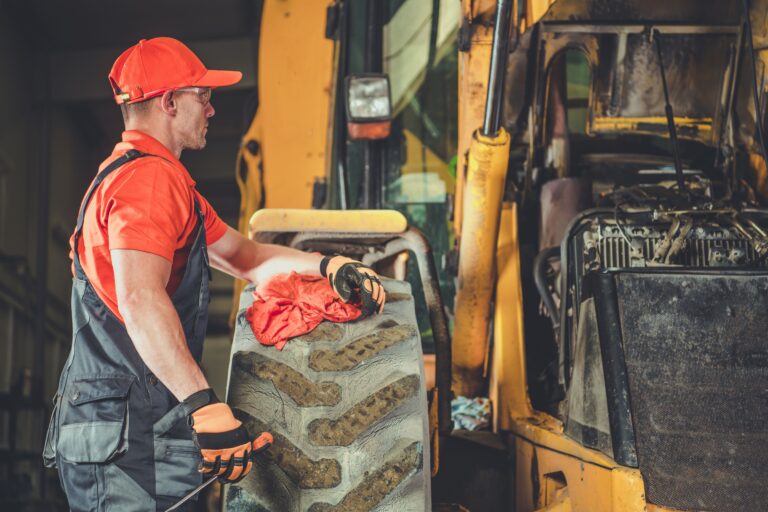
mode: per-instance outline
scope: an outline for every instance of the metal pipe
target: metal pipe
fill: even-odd
[[[496,136],[500,127],[504,82],[506,72],[510,25],[511,7],[513,2],[509,0],[497,0],[497,4],[489,74],[485,113],[482,134],[488,137]]]
[[[347,176],[344,162],[340,157],[338,160],[338,169],[339,191],[339,207],[342,211],[348,209],[348,203],[346,183],[347,183]]]
[[[761,237],[768,238],[768,234],[764,229],[751,219],[745,218],[744,221],[746,221]]]
[[[462,234],[459,244],[459,258],[458,283],[455,306],[456,312],[452,351],[453,365],[453,388],[457,395],[472,397],[481,396],[484,387],[483,368],[486,358],[492,295],[495,287],[495,267],[500,213],[509,155],[510,137],[502,127],[497,136],[489,138],[476,131],[469,152],[462,224]]]
[[[381,141],[375,140],[368,140],[363,143],[363,178],[361,184],[362,188],[358,203],[362,209],[380,209],[382,196],[382,155]],[[365,64],[365,72],[380,73],[383,68],[383,43],[382,4],[381,0],[368,0]]]
[[[726,217],[727,220],[743,235],[749,240],[753,248],[760,258],[763,258],[768,252],[768,239],[763,235],[764,231],[753,221],[748,219],[744,219],[761,235],[758,237],[753,234],[755,233],[750,233],[736,217]]]
[[[600,273],[594,279],[599,291],[595,295],[595,304],[608,405],[608,411],[614,459],[620,464],[631,467],[637,467],[638,463],[635,445],[635,438],[628,392],[628,379],[623,347],[617,293],[613,273]]]
[[[723,120],[720,129],[720,136],[716,147],[718,147],[717,159],[723,157],[722,165],[726,165],[732,157],[728,158],[723,153],[724,146],[734,147],[734,133],[732,113],[734,106],[736,94],[736,90],[742,57],[741,55],[744,37],[744,29],[743,24],[740,29],[735,47],[731,46],[731,59],[727,69],[728,76],[726,92],[725,107],[722,116]],[[732,183],[726,179],[726,185],[730,188]],[[723,141],[727,135],[727,144]],[[723,168],[724,175],[726,173],[725,168]],[[728,194],[732,193],[729,189]]]
[[[661,36],[657,30],[654,34],[659,68],[665,104],[665,112],[667,120],[669,134],[672,147],[678,188],[680,192],[684,192],[685,188],[683,171],[677,141],[677,135],[674,117],[673,109],[670,102],[664,64],[663,62]]]
[[[431,248],[425,235],[418,229],[411,227],[398,238],[388,243],[382,256],[397,254],[404,251],[411,251],[416,258],[422,283],[422,288],[428,310],[435,344],[436,362],[436,384],[438,391],[438,422],[440,435],[448,435],[452,430],[451,411],[452,389],[452,355],[450,331],[441,295],[437,270]]]
[[[333,110],[330,114],[333,118],[333,139],[330,143],[332,158],[336,158],[336,167],[337,173],[339,206],[343,211],[350,207],[349,203],[347,163],[347,136],[344,80],[348,70],[349,54],[348,43],[350,2],[341,2],[340,7],[338,35],[334,43],[336,47],[336,73],[334,77],[334,86],[335,96],[333,102]]]

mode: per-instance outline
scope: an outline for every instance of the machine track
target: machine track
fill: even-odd
[[[430,509],[429,451],[427,407],[421,347],[409,284],[385,279],[384,284],[389,298],[383,314],[344,324],[323,323],[310,333],[289,341],[282,351],[258,344],[243,314],[252,301],[251,286],[244,291],[233,344],[228,387],[228,402],[251,433],[267,430],[273,434],[275,442],[247,478],[225,490],[225,510],[232,512],[250,511],[291,512],[354,512],[377,511],[418,512]]]

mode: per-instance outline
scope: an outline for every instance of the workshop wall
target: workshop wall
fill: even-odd
[[[4,256],[12,254],[26,256],[30,251],[30,234],[26,228],[26,222],[19,222],[20,217],[26,217],[30,212],[27,207],[31,195],[30,184],[30,173],[24,171],[30,167],[28,135],[31,130],[29,119],[31,114],[33,77],[32,54],[21,35],[8,17],[0,13],[0,84],[0,98],[5,98],[0,103],[0,143],[0,249]]]
[[[40,455],[41,433],[45,428],[60,369],[66,357],[70,343],[69,296],[71,288],[68,239],[75,224],[79,201],[97,162],[93,148],[67,106],[51,104],[46,98],[46,77],[50,55],[45,47],[33,40],[6,3],[0,3],[0,152],[0,502],[9,503],[57,502],[58,489],[55,473],[42,469]],[[45,303],[45,329],[35,329],[41,322],[40,303]],[[46,292],[37,287],[42,273]],[[47,293],[45,300],[40,301],[40,293]],[[46,267],[38,266],[42,257]]]
[[[71,344],[69,237],[73,231],[80,202],[98,167],[120,137],[122,117],[110,94],[106,75],[115,56],[142,37],[165,35],[180,38],[213,67],[243,70],[244,78],[237,86],[216,91],[213,101],[216,110],[205,151],[184,153],[181,158],[207,199],[229,225],[237,225],[240,197],[234,178],[234,163],[243,129],[244,107],[256,90],[256,26],[261,3],[248,0],[224,0],[203,19],[198,13],[211,10],[209,3],[199,0],[159,4],[146,0],[136,1],[117,27],[104,28],[114,15],[113,9],[84,0],[70,0],[66,5],[40,0],[0,0],[0,510],[66,510],[55,471],[42,469],[42,443],[58,378]],[[215,271],[208,334],[202,365],[211,385],[224,397],[231,339],[228,321],[232,302],[232,279]]]

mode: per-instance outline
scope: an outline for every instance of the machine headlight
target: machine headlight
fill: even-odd
[[[385,74],[360,74],[348,76],[346,80],[346,107],[349,138],[368,140],[386,138],[390,132],[392,111],[391,106],[389,77]]]

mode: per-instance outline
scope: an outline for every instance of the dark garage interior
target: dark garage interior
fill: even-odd
[[[71,286],[69,239],[74,227],[79,203],[100,162],[109,156],[122,131],[122,117],[111,96],[107,75],[116,56],[140,39],[162,36],[176,37],[190,46],[204,61],[221,68],[242,70],[243,81],[214,95],[215,116],[212,120],[205,152],[187,152],[181,157],[198,186],[225,222],[236,227],[240,200],[234,177],[236,155],[242,132],[254,107],[257,31],[260,2],[245,0],[162,2],[139,1],[129,5],[81,0],[62,2],[1,0],[0,5],[0,157],[0,405],[0,508],[7,510],[50,510],[66,508],[54,471],[41,468],[40,451],[60,368],[68,354],[71,337],[69,298]],[[205,363],[212,384],[223,397],[230,335],[228,323],[232,297],[232,279],[218,272],[214,278]]]

